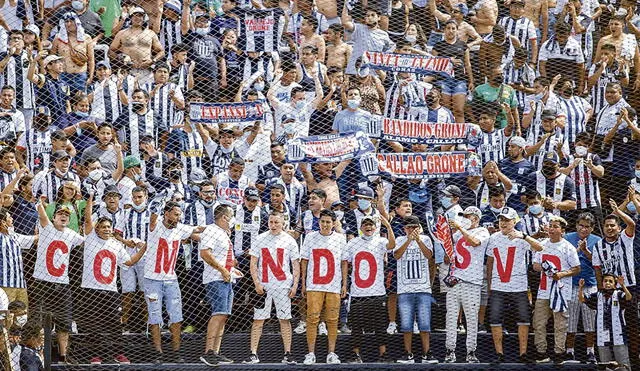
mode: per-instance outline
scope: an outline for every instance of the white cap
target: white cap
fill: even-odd
[[[517,146],[521,148],[525,148],[526,144],[526,142],[524,138],[520,136],[514,136],[509,140],[509,144],[511,144]]]
[[[143,8],[139,7],[134,7],[130,12],[129,14],[132,15],[138,13],[146,14],[145,10]]]
[[[43,63],[43,67],[46,68],[49,63],[64,59],[63,58],[63,57],[53,54],[52,55],[48,55],[44,60]]]
[[[35,34],[35,35],[39,37],[40,35],[40,29],[34,24],[28,24],[24,29],[24,31],[28,31]]]
[[[508,219],[514,220],[517,219],[518,215],[516,211],[512,208],[508,207],[504,207],[506,208],[503,208],[498,216],[499,217],[504,217]]]

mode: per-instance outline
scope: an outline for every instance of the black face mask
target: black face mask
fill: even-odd
[[[541,173],[546,177],[550,177],[556,174],[556,169],[555,165],[543,165],[543,166],[541,169]]]
[[[173,169],[169,171],[169,178],[172,179],[176,179],[180,178],[182,173],[181,169]]]
[[[562,91],[563,95],[568,96],[572,96],[574,93],[574,89],[570,87],[571,88],[567,88]]]
[[[492,82],[495,84],[502,84],[504,80],[504,77],[501,73],[501,75],[496,76],[492,78]]]
[[[425,95],[425,104],[428,106],[430,106],[434,104],[436,99],[432,96],[431,95],[427,95],[426,97]]]
[[[141,102],[132,102],[132,108],[135,112],[136,111],[142,110],[145,106],[145,104]]]
[[[604,295],[609,296],[613,295],[614,289],[605,289],[603,288],[602,290],[604,294]]]

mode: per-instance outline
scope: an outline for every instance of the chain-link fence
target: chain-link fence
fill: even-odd
[[[640,11],[635,0],[609,1],[457,0],[237,1],[3,0],[0,7],[0,311],[5,311],[0,342],[0,361],[4,370],[64,369],[70,365],[131,364],[157,369],[176,362],[215,365],[350,363],[373,369],[373,363],[480,363],[483,369],[502,363],[555,364],[580,370],[601,366],[628,370],[639,363],[638,289],[640,242],[635,235],[640,207],[640,136],[636,111],[640,97]]]

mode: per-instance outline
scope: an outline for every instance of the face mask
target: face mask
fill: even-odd
[[[141,102],[132,102],[132,110],[137,111],[142,110],[145,106],[145,104]]]
[[[603,288],[602,290],[604,294],[604,295],[609,296],[613,295],[614,289],[605,289]]]
[[[635,174],[636,178],[639,178],[640,180],[640,170],[635,170]]]
[[[538,93],[534,95],[534,101],[541,101],[544,96],[544,91],[539,93]]]
[[[628,209],[631,213],[636,214],[637,212],[637,210],[634,203],[633,202],[629,202],[627,205],[627,211]]]
[[[503,75],[499,75],[492,78],[492,82],[496,84],[502,84],[504,80],[504,76]]]
[[[334,211],[335,215],[336,215],[336,219],[341,221],[343,219],[344,215],[344,211],[340,210],[341,211]]]
[[[79,11],[83,9],[84,7],[84,5],[82,1],[75,0],[71,2],[72,8],[77,11]]]
[[[361,102],[360,99],[349,99],[347,103],[348,103],[349,108],[353,109],[357,109],[359,106]]]
[[[89,116],[90,115],[86,112],[78,111],[73,112],[78,116],[82,118],[85,118]]]
[[[556,172],[556,170],[555,166],[543,166],[541,170],[542,174],[547,177],[553,176]]]
[[[284,130],[286,134],[294,134],[295,132],[295,126],[291,123],[284,126]]]
[[[303,100],[298,100],[300,101],[296,101],[295,106],[296,109],[299,110],[303,109],[305,106],[305,101]]]
[[[362,199],[358,199],[358,206],[360,210],[366,210],[370,208],[371,206],[371,202],[370,200]]]
[[[261,83],[256,83],[254,84],[254,88],[258,91],[263,91],[265,87],[265,86],[264,82],[259,82]]]
[[[541,205],[540,204],[537,204],[529,206],[529,212],[534,215],[538,215],[543,212],[543,209]]]
[[[367,236],[363,234],[362,236],[361,236],[363,240],[368,241],[372,240],[373,239],[373,235],[371,236]]]
[[[470,219],[466,218],[462,218],[459,222],[460,226],[464,229],[467,230],[471,227],[472,223]]]
[[[503,208],[497,208],[490,206],[490,210],[494,212],[495,213],[500,213],[502,209]]]
[[[205,199],[200,199],[200,202],[206,207],[212,207],[214,205],[215,201],[210,201],[210,202],[203,200]]]
[[[358,71],[358,76],[361,77],[365,77],[369,75],[370,74],[370,70],[369,67],[361,67]]]
[[[25,315],[16,316],[15,319],[15,324],[19,326],[19,327],[23,327],[26,322],[27,322],[28,318],[27,314],[23,314]]]
[[[134,174],[133,176],[133,180],[136,182],[140,181],[141,179],[141,175],[139,174]]]
[[[196,34],[203,36],[209,34],[210,30],[209,26],[204,28],[196,28],[195,30]]]
[[[184,200],[179,200],[181,201],[177,201],[177,202],[181,209],[181,210],[185,211],[184,210],[186,206],[186,204]]]
[[[132,208],[137,211],[139,212],[144,210],[146,208],[147,204],[147,202],[146,201],[139,205],[132,204]]]
[[[413,44],[414,43],[417,41],[417,37],[413,35],[406,35],[405,38],[405,40]]]
[[[169,178],[174,179],[180,178],[182,173],[183,172],[179,169],[171,169],[173,170],[169,171]]]
[[[103,170],[101,169],[97,169],[92,171],[88,174],[88,179],[94,183],[95,183],[104,178],[105,176],[105,174]]]
[[[572,96],[574,93],[574,89],[572,88],[568,88],[564,89],[562,93],[564,94],[562,95],[568,96]]]
[[[450,197],[441,197],[440,200],[442,206],[446,209],[448,209],[451,205],[452,207],[452,201]]]
[[[588,151],[587,147],[581,146],[576,146],[575,149],[576,155],[577,155],[581,157],[586,156]]]
[[[435,98],[433,96],[429,95],[428,95],[426,96],[425,97],[425,103],[427,106],[431,106],[435,102]]]
[[[236,220],[235,216],[234,216],[230,218],[229,223],[229,225],[232,229],[236,224]]]

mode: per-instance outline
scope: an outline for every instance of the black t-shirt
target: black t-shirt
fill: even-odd
[[[444,40],[439,41],[434,47],[433,50],[437,55],[439,57],[455,58],[460,60],[464,62],[464,59],[465,53],[467,49],[467,45],[462,41],[458,39],[455,43],[451,44]],[[464,71],[464,63],[458,66],[454,66],[455,80],[465,80],[466,78]]]
[[[195,62],[194,76],[208,78],[217,80],[219,75],[218,59],[222,54],[222,49],[220,43],[213,35],[209,34],[203,36],[191,31],[184,37],[184,42],[191,47],[189,54],[189,58]],[[212,90],[217,87],[212,86]]]

